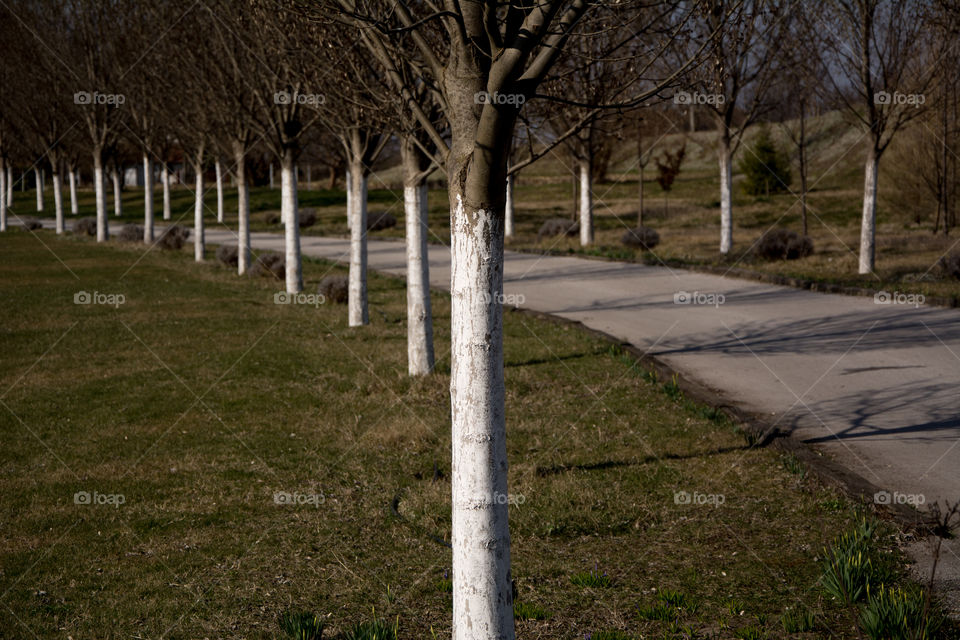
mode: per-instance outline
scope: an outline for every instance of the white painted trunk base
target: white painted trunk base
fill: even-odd
[[[298,202],[296,171],[296,166],[292,158],[292,152],[288,151],[281,164],[281,216],[284,220],[285,230],[285,284],[287,293],[297,293],[303,290],[299,227]]]
[[[594,240],[593,215],[592,192],[592,169],[590,161],[581,161],[579,167],[580,189],[579,207],[580,227],[580,240],[581,246],[587,246],[592,244]]]
[[[722,145],[719,154],[721,198],[721,230],[720,253],[726,255],[732,250],[732,178],[731,155],[728,147]]]
[[[8,165],[6,172],[6,192],[7,206],[12,208],[13,204],[13,176],[12,167]]]
[[[508,176],[506,183],[505,218],[505,237],[514,237],[514,213],[513,190],[514,192],[513,176]]]
[[[0,159],[0,232],[3,232],[7,230],[7,195],[8,174],[2,165],[2,159]]]
[[[95,158],[94,175],[94,182],[96,202],[97,218],[97,242],[103,242],[109,240],[109,223],[107,215],[106,189],[104,172],[101,164]]]
[[[404,200],[406,231],[408,353],[408,371],[411,376],[426,375],[432,371],[435,363],[432,335],[432,314],[429,285],[429,266],[427,248],[428,213],[427,200],[427,184],[416,186],[404,186]]]
[[[78,215],[77,183],[77,179],[76,170],[72,169],[69,172],[69,181],[70,201],[71,215]]]
[[[114,209],[114,213],[115,217],[122,217],[122,200],[120,176],[119,171],[114,168],[111,172],[111,177],[113,185]]]
[[[163,194],[163,220],[171,220],[171,204],[170,181],[170,176],[167,164],[164,161],[161,171],[161,178]]]
[[[53,172],[52,179],[54,196],[56,233],[60,234],[64,233],[64,214],[62,192],[62,182],[59,172]]]
[[[360,167],[347,171],[348,193],[348,220],[351,236],[348,284],[348,327],[361,326],[369,323],[367,295],[367,177]]]
[[[244,151],[238,148],[235,157],[237,172],[238,207],[238,274],[243,275],[247,272],[250,262],[249,199],[249,194],[246,182],[246,173]]]
[[[222,167],[218,157],[215,161],[216,184],[217,194],[217,222],[222,223],[224,219],[224,191]]]
[[[144,153],[143,158],[144,180],[144,235],[143,239],[145,243],[149,244],[154,241],[154,228],[153,175],[153,167],[151,159],[148,153]]]
[[[870,152],[865,168],[865,175],[863,205],[858,272],[860,274],[868,274],[874,271],[875,261],[876,197],[877,199],[878,167],[879,161],[875,154]]]
[[[43,184],[40,169],[35,169],[36,212],[44,212]]]
[[[203,181],[202,166],[197,166],[195,173],[195,195],[194,218],[194,245],[195,261],[200,262],[204,261],[205,245],[205,231],[203,215]]]

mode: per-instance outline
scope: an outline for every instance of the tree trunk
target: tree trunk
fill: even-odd
[[[365,325],[369,323],[367,296],[367,177],[361,159],[351,159],[347,175],[348,216],[351,236],[350,251],[348,302],[348,325],[352,327]]]
[[[332,166],[329,167],[328,182],[328,190],[333,190],[336,186],[336,178],[337,176],[335,168]]]
[[[285,276],[286,292],[291,293],[299,293],[303,290],[300,246],[298,204],[296,166],[293,148],[286,148],[281,159],[281,217],[284,221],[285,227]]]
[[[162,164],[161,173],[161,177],[163,193],[163,220],[171,220],[171,204],[170,181],[170,175],[167,163],[164,161]]]
[[[427,233],[428,227],[427,179],[419,176],[425,164],[415,143],[406,140],[401,143],[401,153],[404,172],[404,213],[406,229],[406,255],[408,354],[408,373],[412,376],[426,375],[432,371],[435,363],[433,343],[431,302],[430,295]]]
[[[269,166],[269,185],[270,189],[274,189],[274,168],[272,162],[271,162]]]
[[[805,134],[806,128],[805,103],[801,102],[799,129],[799,166],[801,186],[801,215],[802,235],[808,236],[807,196],[807,157],[806,138]]]
[[[119,170],[115,167],[111,169],[111,177],[113,186],[114,206],[114,211],[115,217],[122,217],[122,194]]]
[[[12,208],[13,204],[13,175],[12,166],[8,165],[6,172],[6,183],[7,191],[6,189],[7,206]]]
[[[732,248],[732,160],[729,140],[725,136],[721,136],[719,152],[721,199],[721,228],[720,253],[724,256],[728,255]]]
[[[221,162],[219,156],[215,160],[216,185],[217,191],[217,222],[222,223],[224,219],[224,201],[223,178]]]
[[[246,178],[246,161],[244,145],[240,143],[235,143],[233,148],[235,157],[238,203],[238,275],[244,275],[249,267],[250,253],[249,208],[249,193]]]
[[[78,215],[77,183],[76,169],[71,168],[69,171],[69,183],[70,197],[71,215]]]
[[[204,261],[205,247],[205,232],[203,214],[203,178],[202,151],[198,153],[197,159],[194,165],[195,175],[195,195],[194,218],[194,245],[195,261],[200,262]]]
[[[36,206],[36,211],[40,213],[44,211],[43,188],[40,170],[41,169],[37,168],[34,170],[35,176]]]
[[[3,232],[7,230],[7,188],[8,174],[5,165],[4,159],[0,155],[0,232]]]
[[[56,162],[52,174],[52,179],[54,196],[56,227],[56,233],[60,234],[64,233],[64,215],[61,176]]]
[[[97,230],[97,242],[103,242],[109,240],[109,223],[107,215],[106,188],[102,159],[102,149],[96,148],[93,155],[94,167],[94,182],[96,202]]]
[[[643,226],[644,222],[644,167],[640,164],[638,168],[639,173],[638,180],[638,223],[637,221],[638,228]]]
[[[580,242],[581,246],[587,246],[592,244],[594,240],[593,215],[592,190],[592,170],[591,159],[580,160],[579,167],[580,190],[579,207],[580,229]]]
[[[876,213],[877,177],[879,158],[874,147],[871,145],[865,167],[865,175],[859,261],[858,274],[868,274],[873,272],[875,264],[875,235]]]
[[[154,218],[153,167],[151,158],[149,152],[145,151],[143,155],[144,181],[144,243],[151,244],[154,240]]]
[[[514,202],[513,198],[514,186],[514,177],[509,174],[506,181],[505,206],[505,237],[512,238],[514,235]]]

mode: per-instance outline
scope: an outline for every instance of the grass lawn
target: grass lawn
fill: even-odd
[[[274,305],[275,282],[238,277],[212,260],[197,266],[188,251],[168,253],[68,236],[14,229],[0,236],[0,307],[3,335],[0,422],[0,638],[282,638],[278,617],[287,612],[312,612],[326,620],[329,638],[375,616],[398,624],[401,639],[450,636],[449,549],[437,541],[449,540],[449,298],[434,296],[438,372],[417,381],[406,376],[403,283],[370,275],[371,326],[347,328],[345,307]],[[505,337],[513,572],[518,596],[518,635],[523,638],[854,637],[851,616],[818,588],[824,547],[856,521],[857,509],[772,450],[748,447],[735,426],[639,369],[606,343],[580,330],[506,312]],[[899,533],[890,526],[878,540],[878,559],[900,576]],[[787,635],[780,618],[799,609],[814,614],[813,630]],[[338,266],[309,260],[303,267],[307,292]],[[78,291],[124,296],[122,305],[73,303]]]

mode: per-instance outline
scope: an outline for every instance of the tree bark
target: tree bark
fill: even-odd
[[[801,186],[801,215],[802,235],[808,235],[807,197],[807,164],[806,133],[806,126],[805,103],[801,102],[800,108],[799,125],[799,166]]]
[[[406,255],[408,354],[408,373],[412,376],[426,375],[432,371],[435,363],[433,343],[431,298],[430,298],[427,232],[428,228],[428,210],[426,177],[419,177],[424,164],[420,153],[413,141],[403,141],[401,145],[402,162],[404,170],[404,213],[406,229]]]
[[[721,198],[721,229],[720,252],[723,256],[728,255],[732,248],[732,160],[729,139],[721,135],[719,153]]]
[[[0,232],[3,232],[7,230],[7,188],[8,174],[5,166],[5,161],[1,155],[0,158]]]
[[[875,264],[875,237],[876,215],[877,176],[879,158],[875,148],[871,145],[865,167],[865,175],[859,261],[858,274],[868,274],[873,272]]]
[[[37,168],[34,170],[35,176],[36,204],[36,211],[40,213],[44,211],[43,188],[40,170],[41,169]]]
[[[153,166],[149,152],[145,151],[143,155],[144,181],[144,243],[151,244],[154,240],[154,229],[153,174]]]
[[[171,204],[170,181],[170,175],[167,163],[165,161],[162,163],[161,176],[163,195],[163,220],[171,220]]]
[[[200,262],[204,261],[205,247],[205,232],[203,214],[203,179],[202,150],[198,155],[194,165],[195,175],[195,195],[194,218],[194,245],[195,261]]]
[[[76,169],[71,168],[69,171],[69,183],[70,197],[71,215],[78,215],[77,183]]]
[[[367,177],[361,159],[351,159],[347,174],[348,190],[348,218],[350,230],[350,251],[348,301],[348,325],[352,327],[369,324],[369,317],[367,297]]]
[[[594,238],[592,193],[592,161],[588,158],[580,161],[579,166],[580,193],[579,204],[580,232],[580,242],[581,246],[587,246],[593,244]]]
[[[505,222],[504,226],[505,232],[505,237],[510,238],[514,237],[514,202],[513,198],[514,186],[514,176],[508,175],[506,182],[505,205]]]
[[[111,177],[113,186],[114,210],[115,217],[122,217],[122,198],[120,176],[119,169],[115,167],[111,169]]]
[[[217,191],[217,222],[222,223],[224,219],[224,199],[223,178],[221,162],[219,156],[215,160],[216,185]]]
[[[250,253],[249,208],[249,193],[246,178],[246,161],[245,150],[242,144],[234,143],[234,150],[238,199],[238,275],[244,275],[249,267]]]
[[[97,230],[97,242],[103,242],[109,240],[109,221],[107,215],[106,189],[102,158],[102,150],[96,147],[93,154],[94,170],[94,182],[96,202]]]
[[[52,178],[54,196],[56,227],[56,234],[63,234],[65,229],[64,224],[64,215],[61,178],[59,170],[55,162]]]
[[[293,148],[286,148],[281,159],[281,217],[284,221],[285,227],[285,284],[287,293],[297,293],[303,290],[300,246],[296,167]]]
[[[274,189],[274,168],[272,162],[271,162],[269,166],[269,185],[270,189]]]
[[[642,227],[644,223],[644,178],[644,168],[641,164],[638,168],[639,172],[638,183],[638,219],[637,223],[638,227]]]

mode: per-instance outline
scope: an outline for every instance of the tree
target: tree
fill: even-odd
[[[686,143],[674,152],[668,150],[664,150],[663,155],[663,160],[656,158],[655,162],[658,170],[657,181],[661,189],[664,193],[665,203],[665,215],[667,211],[667,199],[669,191],[672,189],[672,185],[679,173],[686,153]]]
[[[744,192],[750,195],[763,195],[768,196],[772,193],[787,191],[791,180],[789,163],[785,155],[777,147],[767,127],[762,127],[749,153],[741,159],[740,171],[746,175],[743,186]]]

